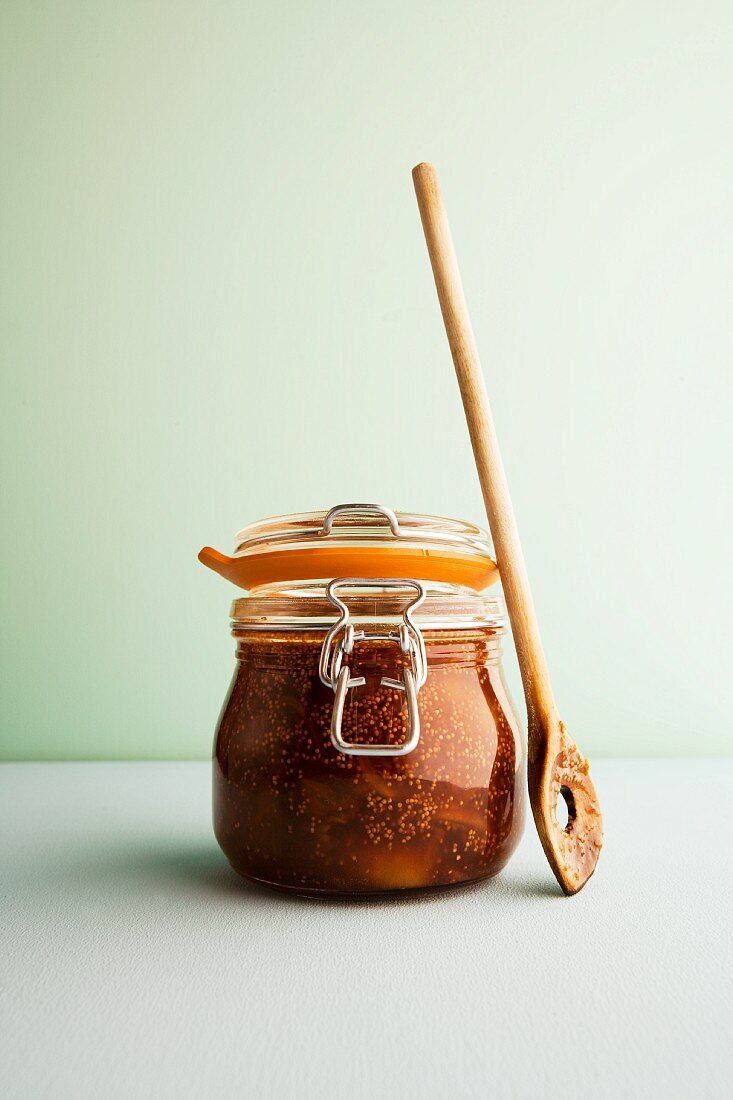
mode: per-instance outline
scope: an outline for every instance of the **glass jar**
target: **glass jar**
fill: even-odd
[[[361,552],[360,576],[303,576],[260,583],[232,605],[232,631],[237,643],[237,667],[216,731],[213,780],[214,826],[218,842],[235,870],[251,880],[309,896],[393,894],[459,885],[492,876],[504,866],[518,843],[524,819],[524,762],[520,734],[500,670],[500,640],[504,630],[501,601],[464,585],[434,579],[434,552],[453,558],[453,576],[485,573],[491,562],[485,537],[478,529],[452,521],[398,514],[373,506],[355,505],[323,514],[280,518],[241,532],[238,554],[244,557],[270,553],[300,554],[299,575],[323,571],[323,554],[304,566],[304,548],[319,549],[329,539],[329,569],[340,569],[339,542],[353,551],[343,559],[353,565]],[[401,542],[401,565],[412,555],[410,577],[389,575],[390,553],[379,553],[384,539],[392,554]],[[294,571],[281,561],[280,574]],[[390,534],[385,537],[384,518],[389,518]],[[343,524],[333,527],[334,511]]]

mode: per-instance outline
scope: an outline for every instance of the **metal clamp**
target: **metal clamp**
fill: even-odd
[[[340,612],[340,617],[326,635],[320,654],[319,673],[321,681],[335,692],[331,726],[331,740],[335,748],[346,755],[369,756],[403,756],[413,751],[419,742],[420,724],[417,695],[427,678],[427,661],[424,638],[412,618],[412,614],[422,603],[427,595],[425,585],[413,579],[371,578],[344,578],[331,581],[327,589],[328,598]],[[398,644],[402,654],[409,657],[410,663],[403,671],[401,681],[384,675],[380,682],[382,686],[405,692],[408,712],[408,736],[406,741],[398,745],[353,743],[345,741],[341,731],[344,705],[348,689],[366,684],[365,677],[352,677],[343,657],[351,656],[356,642],[376,640]],[[336,594],[337,590],[344,587],[414,589],[418,596],[408,604],[402,615],[403,620],[397,630],[376,632],[355,629],[349,621],[350,615],[348,607]]]

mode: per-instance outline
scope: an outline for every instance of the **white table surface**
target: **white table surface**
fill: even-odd
[[[323,903],[285,897],[246,885],[230,871],[211,834],[209,765],[168,763],[9,765],[0,766],[2,945],[0,968],[0,1096],[14,1098],[353,1097],[681,1097],[733,1096],[731,945],[733,760],[626,761],[596,761],[594,772],[606,819],[606,845],[596,874],[581,895],[565,900],[556,888],[530,824],[516,856],[498,879],[467,890],[411,902]]]

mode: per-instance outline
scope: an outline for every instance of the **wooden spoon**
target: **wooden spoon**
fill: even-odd
[[[547,859],[562,889],[569,895],[580,890],[594,871],[602,844],[603,831],[600,807],[587,762],[569,736],[559,716],[550,681],[512,505],[446,213],[434,167],[424,163],[414,168],[412,175],[444,323],[456,371],[517,652],[526,701],[528,721],[528,787],[533,816]],[[563,829],[556,812],[560,795],[567,805],[568,821]]]

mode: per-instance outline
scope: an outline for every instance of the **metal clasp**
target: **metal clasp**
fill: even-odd
[[[331,725],[331,741],[337,750],[348,755],[375,756],[403,756],[413,751],[419,742],[420,724],[417,695],[427,678],[427,662],[424,638],[412,618],[412,614],[422,603],[427,595],[425,585],[413,579],[373,578],[343,578],[331,581],[327,589],[328,598],[340,612],[339,618],[324,639],[319,662],[319,674],[323,683],[334,691],[335,697]],[[365,685],[365,677],[352,677],[344,658],[350,656],[356,642],[378,640],[397,644],[404,655],[409,657],[410,663],[403,671],[401,681],[384,675],[380,681],[382,685],[405,693],[408,712],[408,736],[406,741],[398,745],[352,743],[344,740],[341,730],[344,706],[347,693],[350,688]],[[350,615],[348,607],[336,594],[337,590],[345,587],[402,589],[406,587],[416,590],[417,595],[402,613],[402,622],[397,630],[376,632],[355,629],[349,621]]]

